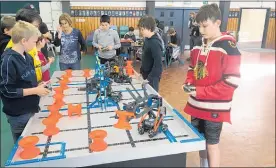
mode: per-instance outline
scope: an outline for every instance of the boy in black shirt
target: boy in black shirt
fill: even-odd
[[[145,39],[144,41],[142,57],[142,64],[140,70],[140,72],[143,77],[143,79],[147,79],[152,87],[154,89],[155,89],[157,93],[159,89],[159,83],[161,78],[162,70],[162,62],[163,48],[161,40],[158,36],[154,31],[156,27],[156,24],[154,18],[150,16],[143,16],[139,21],[138,26],[140,30],[140,32]]]
[[[167,61],[168,63],[172,56],[173,61],[175,60],[179,60],[179,57],[181,53],[180,52],[180,47],[181,43],[180,38],[174,28],[171,27],[168,31],[169,32],[167,32],[170,38],[170,40],[168,46],[169,46],[168,49],[168,53],[169,51],[167,58],[168,59]]]
[[[47,25],[43,22],[41,22],[38,28],[41,33],[47,40],[46,42],[50,41],[52,40],[52,36],[49,30],[48,29]],[[35,8],[33,4],[27,3],[23,8],[23,9],[27,9],[35,11],[39,14],[39,13],[36,8]],[[48,58],[48,54],[47,45],[45,45],[41,50],[41,51],[44,55],[46,58],[47,60]]]
[[[11,38],[11,33],[12,29],[16,22],[15,17],[9,16],[5,16],[1,19],[1,23],[0,40],[0,56],[2,55],[7,45]]]
[[[15,25],[12,30],[12,35],[13,47],[5,50],[2,56],[0,70],[0,94],[3,104],[3,111],[6,115],[12,131],[14,141],[15,143],[22,133],[26,125],[33,114],[39,111],[39,96],[47,95],[50,91],[45,88],[45,84],[43,83],[39,85],[37,81],[36,76],[33,59],[27,52],[35,47],[37,39],[40,34],[37,28],[33,25],[29,23],[22,21],[18,21]]]

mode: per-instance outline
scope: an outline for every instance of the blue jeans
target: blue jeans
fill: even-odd
[[[160,77],[156,77],[148,76],[147,80],[149,81],[149,85],[157,92],[159,92],[159,89]]]
[[[16,142],[21,135],[30,118],[35,114],[33,113],[26,113],[28,114],[24,114],[19,116],[12,116],[6,115],[7,117],[8,122],[10,125],[13,137],[14,143],[16,143]]]
[[[60,69],[62,71],[64,71],[68,69],[76,70],[80,70],[81,68],[80,61],[75,62],[77,63],[69,64],[59,63]]]

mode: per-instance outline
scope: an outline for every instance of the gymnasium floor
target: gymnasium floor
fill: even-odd
[[[242,166],[253,167],[275,167],[275,51],[262,50],[254,51],[255,52],[242,51],[242,61],[241,72],[242,78],[240,86],[237,90],[234,97],[232,115],[232,125],[228,124],[224,124],[223,130],[221,136],[221,141],[220,145],[221,149],[221,166],[232,167]],[[187,97],[181,89],[188,67],[188,63],[186,61],[184,66],[178,66],[178,63],[174,63],[171,67],[163,72],[163,76],[160,85],[160,93],[168,102],[181,111],[185,105]],[[1,168],[8,156],[13,144],[9,126],[3,113],[1,113]],[[199,158],[197,152],[188,153],[187,162],[187,166],[199,167]],[[93,56],[87,56],[82,57],[82,68],[93,68],[95,64],[95,60]],[[58,64],[51,66],[51,72],[57,69],[58,71]],[[185,59],[189,53],[187,51],[181,58]],[[139,70],[139,62],[134,69]],[[189,118],[189,117],[184,114],[185,117]]]

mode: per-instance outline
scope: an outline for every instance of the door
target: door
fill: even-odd
[[[198,12],[198,9],[184,9],[184,13],[183,28],[183,42],[185,46],[185,49],[189,49],[190,41],[190,33],[191,31],[188,26],[190,16],[189,16],[191,12]]]
[[[159,22],[165,26],[167,23],[166,19],[167,21],[167,16],[166,9],[156,9],[155,12],[155,18],[159,20]]]
[[[242,9],[241,16],[241,18],[239,30],[239,36],[238,43],[241,48],[261,48],[261,47],[263,36],[267,11],[267,9]]]
[[[183,39],[182,36],[183,36],[182,32],[183,28],[183,11],[181,8],[180,10],[176,9],[171,9],[173,10],[167,10],[168,17],[167,18],[167,23],[168,27],[173,27],[176,31],[178,35],[181,40],[181,49],[183,48],[182,46],[183,42],[182,44]]]
[[[183,40],[182,36],[183,36],[182,32],[183,34],[182,28],[183,30],[183,9],[179,9],[157,8],[155,11],[155,15],[156,19],[158,19],[160,23],[164,25],[164,32],[167,33],[165,32],[169,29],[168,28],[172,27],[175,29],[181,40],[181,41]]]

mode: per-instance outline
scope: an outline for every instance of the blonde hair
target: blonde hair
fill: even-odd
[[[28,40],[30,38],[34,36],[41,36],[41,34],[38,29],[33,25],[27,22],[19,20],[15,25],[12,30],[11,37],[12,40],[14,44],[16,44],[18,43],[24,38]]]
[[[72,20],[69,14],[68,13],[64,13],[60,15],[62,16],[59,17],[59,24],[61,24],[61,21],[64,20],[71,26],[72,26]]]

